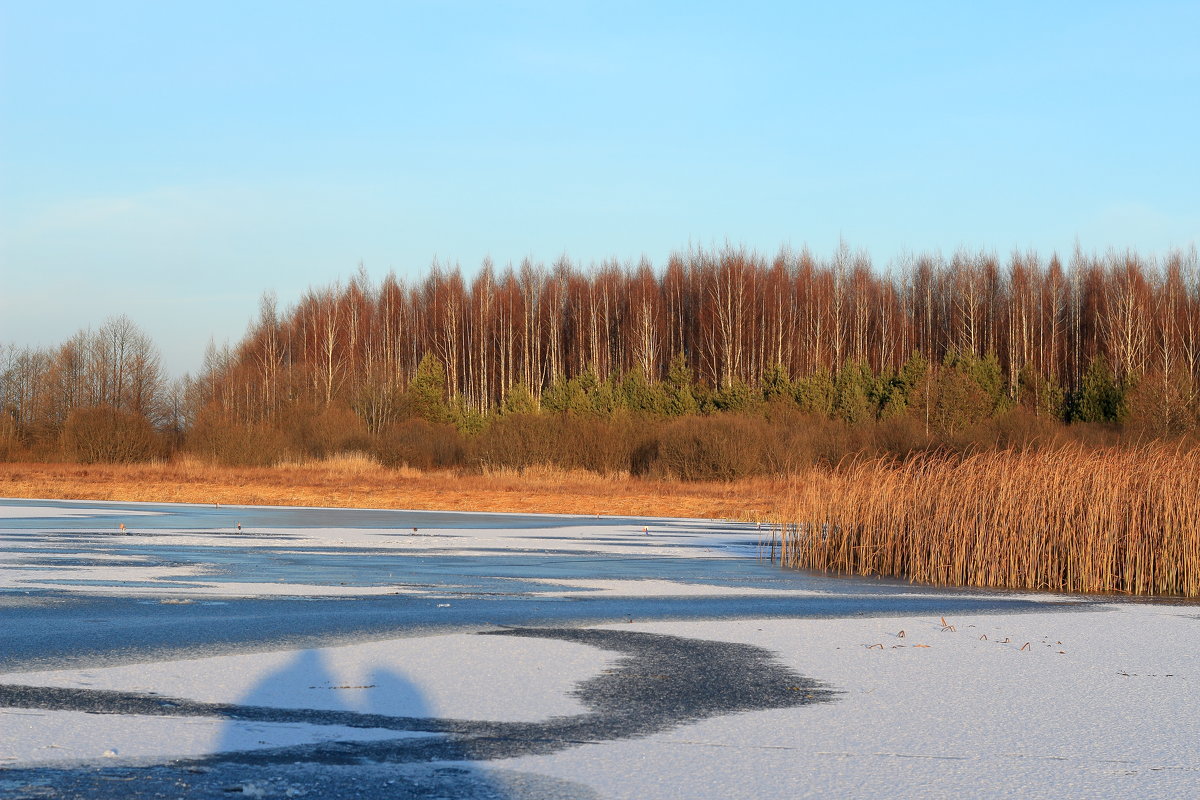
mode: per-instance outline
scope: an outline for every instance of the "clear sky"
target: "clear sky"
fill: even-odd
[[[266,289],[288,305],[306,289],[350,276],[362,260],[371,276],[419,276],[436,257],[471,272],[489,254],[499,266],[528,256],[548,262],[565,252],[579,262],[647,256],[659,265],[672,250],[729,241],[772,254],[784,242],[828,254],[840,239],[869,250],[880,267],[904,251],[1035,248],[1044,253],[1129,247],[1159,253],[1200,240],[1200,2],[821,3],[487,2],[37,2],[0,0],[0,342],[49,346],[114,314],[126,313],[158,343],[171,374],[196,370],[209,339],[238,341]]]

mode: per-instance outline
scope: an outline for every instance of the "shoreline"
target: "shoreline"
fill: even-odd
[[[502,470],[474,474],[387,468],[371,463],[338,460],[264,468],[217,467],[192,461],[131,464],[0,463],[0,495],[16,499],[74,500],[239,505],[563,514],[567,515],[762,520],[783,514],[795,481],[788,479],[751,479],[726,483],[710,483],[651,480],[548,469]]]

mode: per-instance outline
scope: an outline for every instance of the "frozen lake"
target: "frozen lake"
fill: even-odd
[[[47,519],[53,519],[55,528],[66,530],[86,530],[135,521],[139,530],[215,530],[235,527],[239,522],[246,528],[340,528],[408,529],[412,527],[451,529],[507,528],[522,529],[560,527],[568,521],[575,525],[611,525],[614,521],[632,523],[636,520],[609,517],[601,518],[579,516],[565,517],[535,514],[488,514],[456,512],[294,507],[237,506],[11,499],[0,499],[5,509],[5,527],[12,529],[45,529]]]
[[[760,534],[753,525],[695,520],[0,500],[0,798],[185,796],[454,797],[724,797],[1011,796],[1055,797],[1195,795],[1200,770],[1187,743],[1200,729],[1192,713],[1198,658],[1182,642],[1196,633],[1198,606],[930,588],[784,571],[758,559]]]

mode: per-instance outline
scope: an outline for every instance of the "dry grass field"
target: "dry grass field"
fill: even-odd
[[[782,512],[782,500],[792,494],[789,480],[750,479],[727,483],[657,481],[547,468],[528,468],[521,473],[505,470],[475,473],[384,468],[369,458],[348,456],[319,462],[280,465],[267,468],[235,468],[215,466],[187,457],[166,462],[129,465],[0,463],[0,496],[14,498],[76,499],[165,502],[379,508],[721,518],[762,518]]]
[[[846,465],[835,471],[815,471],[796,484],[793,513],[782,518],[784,534],[773,551],[788,566],[854,574],[900,576],[922,583],[1094,593],[1115,593],[1200,597],[1200,450],[1159,445],[1089,450],[1071,447],[1025,452],[991,451],[963,459],[933,456],[902,461],[875,459]]]

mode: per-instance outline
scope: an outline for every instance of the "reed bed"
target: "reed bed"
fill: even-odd
[[[1200,451],[1151,444],[1133,448],[1089,450],[1074,447],[1032,451],[992,451],[965,457],[925,456],[905,460],[875,459],[814,472],[796,485],[792,517],[772,529],[769,552],[786,566],[860,575],[894,576],[929,584],[1078,592],[1200,597]]]

